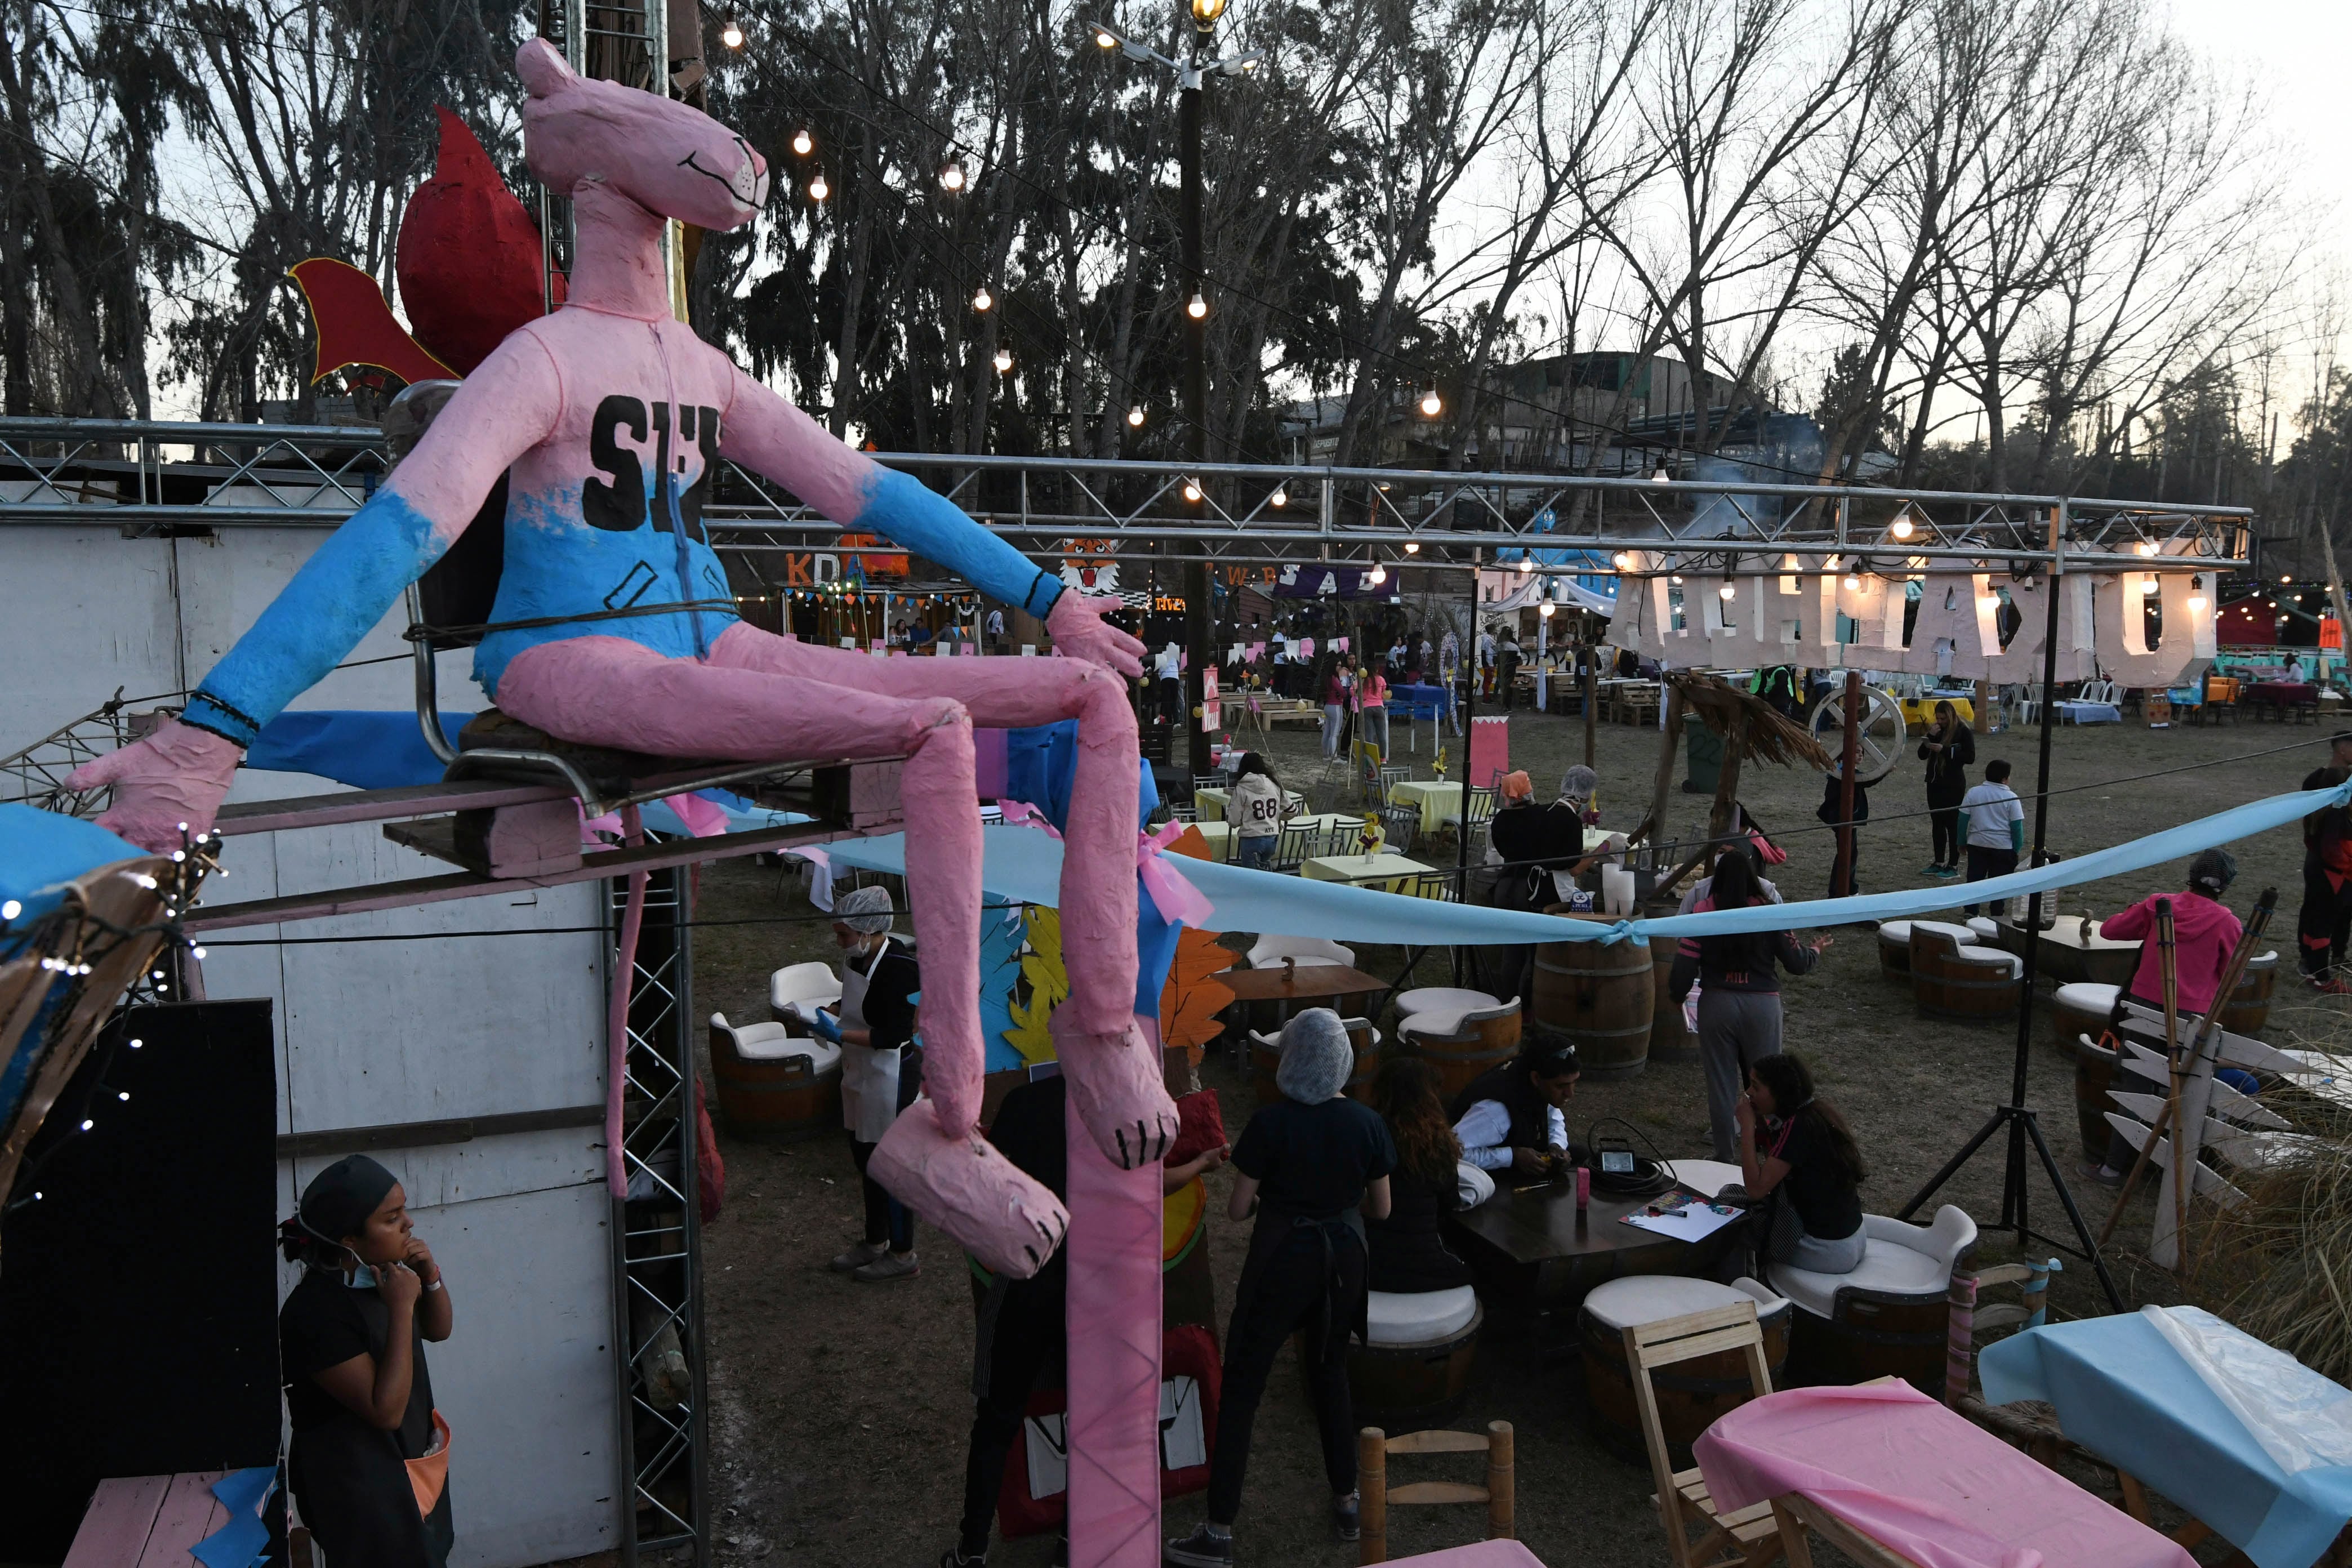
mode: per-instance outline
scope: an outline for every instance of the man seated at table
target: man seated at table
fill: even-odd
[[[1581,1068],[1574,1047],[1528,1041],[1512,1062],[1481,1075],[1454,1099],[1449,1110],[1464,1159],[1481,1169],[1530,1177],[1550,1174],[1567,1159],[1571,1148],[1563,1111],[1574,1097]]]

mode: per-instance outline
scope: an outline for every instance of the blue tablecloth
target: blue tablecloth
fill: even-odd
[[[2066,1436],[2137,1477],[2215,1530],[2262,1568],[2308,1568],[2352,1517],[2352,1468],[2323,1465],[2288,1476],[2155,1327],[2135,1313],[2029,1329],[1987,1348],[1979,1359],[1986,1399],[1994,1405],[2037,1398],[2053,1404]]]
[[[2063,719],[2078,724],[2092,723],[2121,722],[2121,712],[2116,704],[2073,700],[2060,700],[2056,706]]]
[[[1440,685],[1417,685],[1399,684],[1391,686],[1388,700],[1389,711],[1417,721],[1436,719],[1450,711],[1453,704],[1453,694],[1450,688]]]

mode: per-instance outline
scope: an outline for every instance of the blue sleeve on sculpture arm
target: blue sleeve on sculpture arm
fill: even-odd
[[[332,669],[382,618],[403,592],[446,547],[434,537],[431,521],[393,489],[381,489],[327,540],[204,680],[183,713],[183,721],[250,747],[259,729]]]
[[[909,551],[935,561],[988,595],[1043,619],[1066,586],[912,475],[878,466],[854,528],[879,535]]]

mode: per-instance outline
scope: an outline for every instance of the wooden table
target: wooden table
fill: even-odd
[[[1327,1005],[1344,998],[1387,991],[1389,983],[1348,965],[1302,963],[1287,973],[1279,963],[1268,967],[1223,971],[1219,977],[1238,1003],[1276,1002],[1289,1004]]]
[[[1369,857],[1357,853],[1308,858],[1302,863],[1301,873],[1306,879],[1373,888],[1388,892],[1411,894],[1417,890],[1418,879],[1433,868],[1402,855],[1382,851]]]
[[[2060,984],[2085,983],[2127,986],[2137,969],[2141,942],[2109,940],[2099,934],[2101,921],[2089,921],[2086,933],[2082,917],[2060,915],[2053,928],[2041,933],[2036,960],[2037,973]],[[2023,953],[2026,932],[2021,923],[2006,921],[1999,921],[1998,945],[2012,953]]]
[[[1496,1194],[1485,1203],[1449,1216],[1448,1222],[1470,1248],[1464,1256],[1485,1277],[1542,1310],[1571,1314],[1592,1288],[1622,1275],[1708,1276],[1729,1253],[1745,1223],[1735,1221],[1694,1244],[1620,1223],[1624,1215],[1639,1212],[1654,1199],[1612,1199],[1595,1194],[1586,1213],[1577,1210],[1573,1176],[1519,1192],[1529,1179],[1498,1171]]]

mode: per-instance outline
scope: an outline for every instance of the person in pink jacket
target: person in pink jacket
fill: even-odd
[[[2225,850],[2205,849],[2191,863],[2186,891],[2169,896],[2173,912],[2177,1009],[2183,1017],[2206,1015],[2216,1004],[2220,984],[2243,931],[2241,921],[2220,900],[2237,872],[2234,859]],[[2142,952],[2132,982],[2120,994],[2116,1015],[2120,1017],[2126,1000],[2161,1010],[2163,994],[2161,945],[2157,940],[2156,903],[2160,895],[2152,895],[2102,922],[2101,934],[2116,941],[2141,940]],[[2120,1186],[2137,1151],[2120,1133],[2115,1133],[2103,1163],[2084,1163],[2081,1173],[2103,1185]],[[2161,1092],[2163,1087],[2136,1077],[2126,1066],[2116,1088]]]

